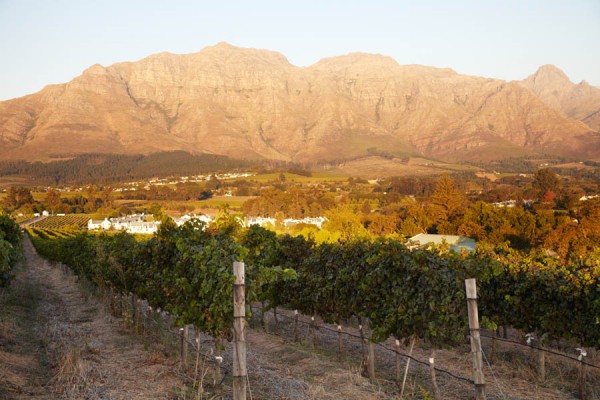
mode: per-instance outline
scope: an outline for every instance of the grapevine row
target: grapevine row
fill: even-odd
[[[467,331],[466,301],[464,291],[464,278],[478,278],[480,314],[493,324],[506,325],[554,338],[570,339],[582,345],[600,348],[600,252],[566,264],[541,252],[521,253],[504,247],[488,248],[482,245],[475,254],[455,254],[436,249],[409,249],[397,240],[386,239],[317,245],[301,237],[281,236],[257,226],[243,229],[232,220],[219,220],[209,228],[199,223],[189,223],[179,228],[171,223],[163,223],[158,233],[148,240],[139,241],[125,233],[92,235],[85,233],[70,236],[30,234],[38,251],[48,258],[66,263],[77,273],[102,286],[110,286],[123,293],[131,292],[148,300],[152,306],[165,309],[176,315],[180,324],[193,324],[210,335],[228,337],[232,321],[232,262],[239,260],[246,262],[247,280],[247,296],[250,301],[267,301],[270,307],[283,306],[310,314],[317,314],[329,322],[343,322],[355,316],[370,322],[374,341],[383,340],[391,335],[400,338],[416,335],[439,347],[463,341]]]
[[[22,256],[21,235],[19,226],[13,219],[6,215],[0,213],[0,288],[8,285],[13,275],[13,269]]]

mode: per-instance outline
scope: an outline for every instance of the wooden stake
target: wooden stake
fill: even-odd
[[[188,362],[188,342],[190,335],[190,325],[185,325],[184,328],[184,366],[186,366],[187,368]]]
[[[265,301],[261,302],[262,307],[261,310],[261,322],[264,332],[268,333],[269,329],[268,324],[268,319],[265,313]]]
[[[466,279],[465,281],[469,323],[471,348],[474,380],[475,386],[475,396],[476,400],[486,400],[485,387],[485,383],[483,369],[483,364],[480,333],[477,303],[477,298],[476,279]]]
[[[199,361],[201,350],[201,338],[199,330],[195,327],[194,326],[195,337],[197,349],[196,356],[194,375],[193,387],[195,388],[198,380],[198,373]]]
[[[543,350],[541,340],[538,343],[538,349],[537,347],[538,357],[538,378],[541,383],[545,380],[545,354]]]
[[[245,280],[244,263],[240,262],[234,262],[233,267],[233,271],[235,278],[233,290],[234,326],[233,370],[233,400],[246,400],[246,381],[247,377],[246,360],[245,322]]]
[[[586,381],[586,366],[584,362],[584,358],[587,354],[583,348],[576,349],[581,353],[578,358],[580,361],[578,376],[578,389],[579,399],[583,400],[587,400]]]
[[[277,307],[274,307],[273,310],[274,321],[275,323],[274,331],[277,335],[279,332],[279,322],[277,314]]]
[[[409,357],[407,359],[402,385],[400,395],[400,399],[404,398],[403,397],[406,382],[407,376],[409,369],[410,362],[413,350],[416,340],[416,336],[413,336],[411,342],[409,353]]]
[[[374,382],[376,378],[375,373],[375,362],[374,343],[370,340],[368,340],[368,371],[369,379]]]
[[[361,345],[362,354],[363,358],[362,362],[363,370],[363,375],[367,367],[368,359],[367,350],[365,344],[366,340],[364,336],[363,326],[362,324],[362,320],[359,316],[359,330]]]
[[[496,338],[497,332],[496,330],[492,330],[492,343],[491,348],[490,361],[489,359],[490,364],[494,364],[495,362],[497,346],[497,342]]]
[[[294,310],[294,341],[297,342],[299,341],[298,320],[299,316],[298,315],[298,310]]]
[[[123,320],[123,325],[126,330],[129,326],[129,308],[128,310],[129,303],[128,298],[129,296],[124,293],[120,295],[121,311],[121,317]]]
[[[135,332],[137,328],[136,327],[137,310],[136,305],[136,297],[134,294],[130,293],[129,297],[131,309],[131,320],[132,328]]]
[[[135,334],[139,333],[140,329],[140,319],[141,313],[140,302],[136,295],[135,294],[133,295],[134,303],[135,316],[134,319],[134,324]]]
[[[431,349],[431,354],[429,360],[429,367],[432,384],[432,394],[434,399],[436,400],[440,400],[441,398],[439,393],[439,389],[437,384],[435,366],[435,349]]]
[[[318,334],[317,336],[318,325],[315,319],[315,318],[314,314],[311,318],[312,329],[313,337],[313,346],[314,348],[318,347]]]
[[[214,386],[217,388],[221,388],[221,383],[223,375],[222,373],[222,369],[223,357],[221,356],[216,356],[215,359],[214,381]],[[221,341],[215,341],[217,352],[220,347],[221,347],[220,342]]]
[[[179,330],[180,342],[180,358],[179,367],[180,371],[184,370],[185,368],[184,356],[185,352],[184,348],[186,343],[185,341],[184,334],[184,328],[180,328]]]
[[[344,350],[343,337],[342,326],[338,324],[337,328],[338,332],[338,359],[341,363],[344,359]]]
[[[396,381],[399,387],[401,384],[401,365],[400,346],[400,342],[397,338],[395,341],[396,359]]]
[[[582,362],[581,364],[580,362],[579,381],[579,399],[583,400],[587,400],[586,383],[586,365]]]

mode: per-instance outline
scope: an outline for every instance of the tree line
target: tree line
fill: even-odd
[[[206,154],[192,154],[182,151],[155,153],[148,155],[96,154],[77,155],[71,159],[47,162],[7,161],[0,162],[0,176],[27,175],[31,181],[47,185],[83,184],[92,182],[98,184],[104,184],[159,177],[190,175],[231,170],[242,168],[248,168],[256,164],[247,161],[231,159],[225,156]]]

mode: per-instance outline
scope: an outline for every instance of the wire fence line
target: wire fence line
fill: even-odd
[[[208,362],[215,365],[221,369],[225,374],[223,378],[232,373],[231,369],[218,363],[216,356],[202,352],[199,345],[196,340],[191,340],[185,336],[181,329],[170,324],[169,320],[172,316],[168,313],[159,309],[154,310],[148,303],[146,300],[138,300],[137,309],[142,314],[145,321],[149,321],[157,328],[162,331],[164,326],[164,331],[171,335],[173,338],[177,338],[184,341],[192,348],[193,352],[203,358]],[[195,326],[191,325],[193,332],[191,333],[202,335],[202,333],[197,331]],[[113,295],[113,300],[118,299],[120,295]],[[127,306],[131,308],[132,304],[127,300]],[[161,318],[162,324],[158,322],[156,317]],[[152,318],[151,313],[153,313],[156,318]],[[214,342],[214,337],[210,339]],[[201,340],[201,336],[197,337]],[[120,317],[124,317],[122,314]],[[122,300],[120,299],[122,305]]]
[[[375,343],[375,345],[382,349],[394,354],[397,354],[407,359],[409,359],[417,363],[425,366],[429,366],[429,362],[420,360],[418,358],[391,348],[382,343]],[[324,325],[320,325],[315,329],[328,331],[333,333],[340,334],[362,340],[366,339],[365,338],[350,332],[337,330]],[[437,372],[443,373],[455,379],[463,381],[470,384],[475,384],[472,379],[460,376],[442,368],[434,367]],[[281,316],[289,320],[297,321],[295,318],[284,314],[278,314],[278,317]],[[312,326],[311,323],[298,319],[298,323],[299,323],[305,326]],[[261,312],[264,310],[259,308]]]
[[[585,365],[596,369],[600,369],[600,366],[588,362],[582,359],[582,360],[564,353],[557,352],[546,348],[534,347],[534,349],[550,354],[562,357],[578,363],[580,363]],[[513,340],[481,334],[481,338],[482,337],[503,342],[511,343],[525,348],[532,349],[532,346],[530,345]]]
[[[149,321],[158,329],[168,333],[174,338],[185,341],[191,348],[195,354],[197,353],[208,362],[221,369],[224,373],[220,383],[222,383],[233,371],[229,368],[216,361],[216,356],[199,351],[199,347],[195,340],[191,340],[185,336],[181,329],[171,326],[168,321],[170,314],[164,311],[157,309],[156,310],[149,306],[146,300],[138,300],[138,309],[145,321]],[[421,360],[413,356],[389,347],[382,343],[375,343],[376,346],[392,354],[401,356],[423,366],[429,367],[429,362]],[[313,329],[326,331],[337,334],[341,332],[326,325],[314,325],[299,318],[297,321],[300,325]],[[470,384],[474,384],[473,380],[436,366],[435,370],[452,378]],[[118,302],[119,307],[123,307],[123,299],[119,297],[129,298],[112,292],[112,302]],[[346,331],[341,331],[342,335],[354,338],[363,341],[365,337]],[[278,317],[282,317],[292,321],[296,319],[285,314],[278,314]],[[254,306],[253,309],[261,311],[262,314],[265,310]],[[131,302],[126,301],[127,306],[132,307]],[[195,326],[191,325],[195,335],[196,331]],[[161,318],[161,323],[157,322],[157,318]],[[111,293],[104,294],[111,296]],[[213,342],[215,338],[211,338]]]

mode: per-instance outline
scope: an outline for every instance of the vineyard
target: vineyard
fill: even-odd
[[[456,254],[440,248],[409,250],[399,241],[386,239],[317,245],[301,237],[280,236],[256,226],[242,230],[231,217],[223,216],[209,227],[200,223],[189,223],[180,228],[168,223],[163,224],[159,232],[148,240],[139,242],[126,233],[91,235],[84,233],[53,234],[46,230],[32,229],[29,234],[38,252],[48,258],[68,265],[76,274],[103,289],[127,296],[131,293],[148,302],[148,306],[168,311],[180,326],[192,325],[198,330],[218,340],[230,340],[233,318],[231,265],[242,259],[246,264],[246,296],[252,304],[264,303],[264,314],[284,308],[319,318],[321,322],[360,326],[360,336],[372,343],[383,343],[390,337],[401,339],[417,338],[433,350],[462,345],[468,332],[468,323],[464,279],[477,278],[479,311],[485,326],[494,330],[500,326],[536,335],[538,348],[567,341],[579,347],[600,349],[600,258],[598,253],[564,264],[542,252],[521,253],[501,246],[493,248],[481,246],[475,254]],[[598,395],[598,387],[584,387],[579,397]],[[247,306],[247,315],[252,316],[253,307]]]
[[[66,214],[68,215],[53,216],[49,216],[34,224],[35,227],[42,229],[59,230],[64,229],[68,227],[86,227],[88,222],[91,217],[89,214]]]

